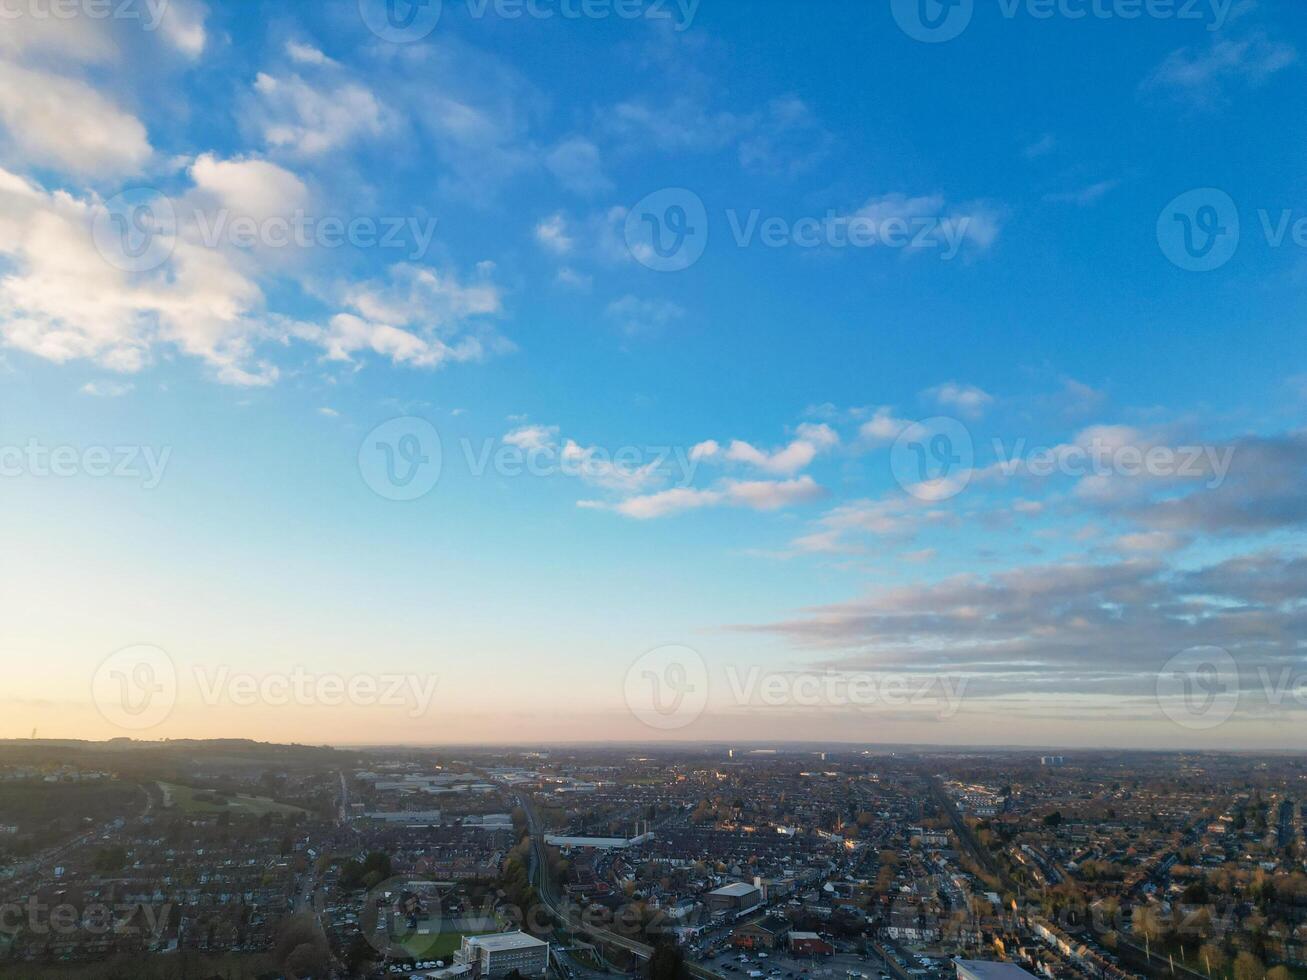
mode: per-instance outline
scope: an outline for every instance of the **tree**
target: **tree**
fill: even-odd
[[[1220,977],[1226,973],[1228,965],[1228,958],[1222,948],[1218,945],[1209,943],[1201,946],[1199,950],[1199,960],[1208,976],[1213,977]]]
[[[668,943],[661,943],[655,946],[647,965],[646,974],[648,980],[687,980],[690,976],[682,951],[677,947]]]
[[[127,859],[127,851],[121,846],[112,846],[102,850],[96,855],[93,864],[95,870],[104,875],[111,875],[119,871],[125,866]]]
[[[330,953],[327,940],[311,916],[297,915],[284,920],[279,927],[273,950],[275,961],[281,965],[291,977],[324,976],[330,965]]]
[[[1233,972],[1234,980],[1262,980],[1265,975],[1265,968],[1262,962],[1254,955],[1243,950],[1236,956],[1233,966]]]
[[[1152,906],[1140,905],[1134,908],[1132,914],[1132,931],[1136,938],[1155,945],[1163,935],[1164,927],[1156,911]]]

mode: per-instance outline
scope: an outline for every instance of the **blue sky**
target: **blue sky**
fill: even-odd
[[[1303,294],[1307,207],[1299,121],[1304,13],[1295,3],[988,2],[955,5],[947,42],[912,20],[947,8],[894,4],[612,4],[451,2],[415,9],[422,36],[387,36],[385,0],[294,5],[128,0],[109,15],[90,0],[58,19],[44,0],[22,0],[0,34],[0,428],[4,530],[12,546],[0,580],[14,607],[0,631],[12,679],[8,734],[121,735],[95,694],[107,656],[138,643],[160,647],[179,680],[174,710],[141,735],[244,735],[314,741],[718,738],[1170,745],[1276,745],[1298,698],[1267,696],[1265,676],[1297,678],[1303,643]],[[203,702],[197,671],[287,672],[298,664],[351,677],[367,671],[440,676],[431,712]],[[922,704],[742,703],[735,679],[759,668],[779,676],[896,677],[913,689],[945,678],[966,688],[957,711]],[[643,653],[682,643],[693,685],[692,708],[663,725],[631,702]],[[1172,657],[1221,670],[1221,692],[1238,696],[1228,719],[1175,722]],[[401,465],[418,445],[430,486],[415,500],[389,478],[379,440]],[[57,447],[73,447],[65,477],[41,462]],[[105,447],[123,472],[103,476],[88,447]]]

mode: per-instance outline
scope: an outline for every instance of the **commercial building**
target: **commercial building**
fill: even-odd
[[[796,955],[833,955],[834,947],[814,932],[791,931],[788,936],[790,951]]]
[[[546,834],[546,844],[562,848],[572,848],[602,850],[622,849],[636,846],[653,839],[652,832],[637,835],[630,838],[574,836]]]
[[[716,889],[706,895],[709,910],[713,912],[742,912],[760,905],[764,899],[760,887],[742,882],[736,882]]]
[[[471,967],[473,977],[478,979],[503,977],[516,970],[525,977],[544,977],[548,966],[549,944],[517,930],[517,932],[463,937],[461,947],[455,956],[457,962]]]
[[[362,815],[366,819],[380,821],[386,823],[404,824],[411,826],[433,826],[441,824],[441,810],[395,810],[393,811],[367,811]]]
[[[744,949],[774,949],[782,944],[788,931],[788,923],[781,917],[767,917],[742,925],[733,932],[731,942],[734,947]]]
[[[958,980],[1035,980],[1034,975],[1014,964],[1008,962],[956,959],[954,963]]]

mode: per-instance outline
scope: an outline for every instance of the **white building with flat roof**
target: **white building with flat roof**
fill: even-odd
[[[954,959],[954,963],[958,980],[1036,980],[1035,975],[1010,962]]]
[[[544,977],[548,968],[549,944],[520,931],[507,933],[463,937],[461,948],[456,954],[456,960],[471,967],[473,978],[502,978],[515,970],[525,977]]]

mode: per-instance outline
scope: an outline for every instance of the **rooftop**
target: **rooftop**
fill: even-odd
[[[757,890],[754,885],[742,882],[737,882],[723,886],[712,891],[710,894],[715,895],[738,897],[742,897],[751,893]]]
[[[544,942],[520,931],[507,933],[465,937],[465,941],[469,944],[494,952],[516,949],[524,949],[548,946]]]
[[[969,980],[1031,980],[1034,975],[1012,963],[993,961],[958,959],[954,961],[958,969],[959,977]]]

